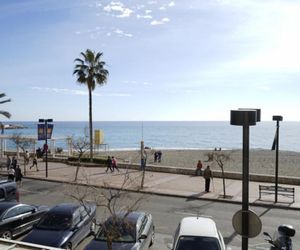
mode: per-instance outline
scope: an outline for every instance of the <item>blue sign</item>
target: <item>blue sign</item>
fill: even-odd
[[[38,140],[42,140],[51,139],[53,128],[54,125],[52,124],[47,124],[47,130],[46,128],[46,124],[38,124]]]

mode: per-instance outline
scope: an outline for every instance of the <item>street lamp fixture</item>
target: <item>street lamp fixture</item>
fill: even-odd
[[[53,121],[53,119],[38,119],[39,123],[44,123],[43,133],[42,137],[45,141],[45,143],[43,148],[45,153],[45,159],[46,175],[46,179],[48,176],[48,147],[47,140],[49,135],[48,130],[48,123],[52,123]],[[50,135],[49,140],[51,136],[51,132]]]

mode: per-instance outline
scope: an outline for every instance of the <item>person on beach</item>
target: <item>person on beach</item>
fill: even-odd
[[[108,169],[110,169],[112,174],[113,171],[112,166],[112,160],[110,156],[109,155],[106,162],[107,166],[106,171],[107,173]]]
[[[202,168],[203,166],[201,160],[199,160],[197,164],[196,170],[195,173],[196,176],[201,176],[202,174]]]
[[[36,171],[39,171],[37,161],[37,155],[35,154],[34,153],[32,166],[30,166],[30,169],[35,166],[36,166]]]
[[[117,167],[117,161],[115,157],[113,155],[112,158],[112,166],[113,172],[116,168],[119,173],[118,165]]]
[[[207,192],[211,192],[209,191],[210,187],[210,179],[214,178],[213,177],[211,169],[210,171],[210,167],[208,164],[207,166],[203,173],[203,177],[205,178],[205,191]]]
[[[7,170],[9,170],[11,166],[11,160],[9,156],[10,155],[7,155],[7,159],[6,164]]]
[[[20,168],[18,164],[15,171],[15,180],[17,184],[18,187],[21,187],[22,183],[22,178],[23,176]]]

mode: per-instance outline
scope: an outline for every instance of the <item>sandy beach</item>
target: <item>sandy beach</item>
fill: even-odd
[[[208,163],[213,170],[221,170],[216,163],[206,162],[208,158],[206,154],[213,151],[209,150],[162,150],[162,159],[161,163],[154,163],[154,150],[148,150],[148,155],[147,164],[153,164],[165,166],[173,166],[191,168],[196,168],[198,160],[202,160],[205,167]],[[249,163],[250,173],[274,175],[275,171],[275,151],[255,149],[250,151]],[[300,152],[284,151],[279,151],[279,176],[291,176],[300,177]],[[224,170],[229,171],[242,172],[242,150],[222,150],[221,152],[229,155],[230,159],[224,163]],[[140,156],[139,151],[110,151],[105,153],[107,155],[114,155],[121,162],[125,160],[134,163],[140,163]]]

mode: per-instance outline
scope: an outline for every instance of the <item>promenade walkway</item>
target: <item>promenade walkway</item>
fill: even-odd
[[[228,202],[241,203],[242,199],[242,181],[236,180],[226,179],[226,193],[227,197],[223,199],[223,180],[215,177],[211,183],[211,192],[207,193],[204,191],[205,181],[202,176],[193,176],[160,172],[152,172],[146,171],[144,183],[144,187],[141,189],[142,172],[138,170],[121,168],[120,172],[116,171],[112,173],[105,173],[106,168],[100,167],[81,167],[78,176],[78,182],[82,184],[87,184],[101,187],[108,185],[113,188],[120,188],[124,182],[125,175],[128,175],[129,179],[125,185],[126,189],[141,192],[180,197],[191,199],[203,199],[224,202]],[[295,187],[295,203],[292,203],[292,198],[279,195],[277,204],[274,203],[274,195],[266,195],[262,196],[263,200],[259,200],[259,184],[268,185],[274,185],[274,183],[269,183],[249,182],[249,199],[250,205],[268,206],[289,209],[295,209],[300,210],[300,186],[282,185],[283,187]],[[48,178],[45,177],[45,162],[39,162],[39,171],[27,168],[26,178],[39,179],[53,181],[57,181],[65,183],[74,182],[76,167],[57,162],[48,162]],[[6,174],[5,168],[1,170],[0,174]]]

